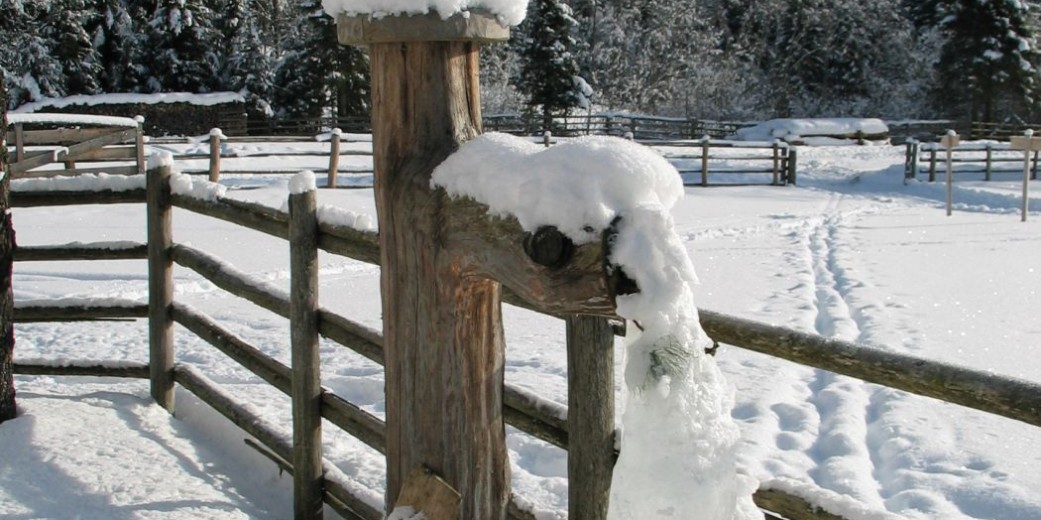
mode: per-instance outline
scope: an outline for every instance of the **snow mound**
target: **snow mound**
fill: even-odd
[[[651,149],[622,139],[607,137],[587,137],[545,148],[521,138],[499,134],[487,134],[467,143],[434,170],[432,184],[455,196],[467,196],[487,205],[493,215],[513,215],[527,231],[551,224],[580,244],[600,237],[603,230],[613,227],[617,233],[610,245],[609,261],[638,283],[639,293],[618,296],[618,314],[636,323],[630,330],[643,329],[628,338],[625,378],[629,394],[623,421],[622,451],[614,472],[609,515],[610,520],[638,520],[693,517],[722,520],[762,518],[750,497],[757,486],[753,478],[736,473],[736,453],[739,431],[730,414],[733,396],[713,358],[704,352],[712,344],[701,328],[692,295],[697,276],[668,211],[685,194],[677,170]]]
[[[849,142],[860,136],[870,139],[888,135],[888,127],[882,120],[871,118],[821,118],[819,119],[777,119],[766,121],[757,125],[740,129],[734,135],[734,139],[746,141],[772,141],[779,139],[792,143],[824,145],[831,144],[856,144]]]
[[[461,13],[465,16],[472,10],[484,10],[490,12],[505,26],[515,26],[520,24],[526,15],[528,0],[323,0],[322,4],[326,13],[335,18],[339,14],[344,13],[350,16],[367,15],[378,17],[397,15],[420,15],[435,11],[443,19],[447,19],[454,15]]]
[[[226,187],[217,183],[201,180],[196,181],[190,175],[181,173],[175,173],[170,180],[171,191],[173,194],[180,195],[211,202],[225,196],[227,189]]]
[[[63,108],[76,105],[92,106],[110,104],[148,104],[185,103],[202,106],[239,102],[244,102],[244,98],[241,94],[233,92],[220,92],[200,94],[183,93],[166,93],[144,94],[117,93],[93,95],[75,95],[62,98],[50,98],[22,105],[13,111],[17,113],[29,113],[48,108]]]

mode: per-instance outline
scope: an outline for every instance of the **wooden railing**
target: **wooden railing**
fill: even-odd
[[[169,193],[168,168],[150,170],[148,188],[118,192],[13,192],[13,207],[120,202],[147,202],[149,244],[128,244],[121,248],[77,246],[17,248],[16,261],[121,258],[149,258],[149,306],[134,302],[102,306],[16,307],[16,321],[39,321],[149,317],[151,354],[149,365],[119,366],[16,364],[15,371],[22,374],[87,375],[150,378],[157,401],[171,406],[173,385],[179,383],[261,442],[267,455],[288,471],[325,464],[313,444],[295,442],[241,405],[190,365],[173,363],[171,326],[175,321],[293,399],[295,431],[313,432],[320,423],[312,408],[309,413],[293,384],[293,370],[300,370],[316,380],[315,358],[299,351],[314,347],[315,333],[383,364],[382,334],[319,307],[300,305],[317,282],[314,270],[305,267],[318,249],[370,263],[380,262],[377,233],[317,221],[313,209],[313,193],[291,195],[289,213],[256,204],[225,199],[205,200]],[[1041,426],[1041,385],[755,322],[701,310],[702,327],[716,341],[844,375]],[[504,389],[504,418],[518,429],[568,451],[571,518],[603,518],[575,511],[604,511],[615,456],[612,353],[614,325],[604,318],[568,317],[568,407],[509,386]],[[169,212],[174,206],[291,241],[291,277],[289,294],[268,289],[220,260],[194,248],[174,242],[169,229]],[[186,304],[172,300],[171,263],[193,270],[216,286],[290,320],[292,329],[304,337],[292,339],[294,366],[289,367],[269,357]],[[385,450],[385,423],[331,392],[319,390],[319,416],[380,452]],[[754,495],[758,506],[793,520],[839,517],[787,492],[763,488]],[[346,485],[330,477],[320,483],[324,501],[348,519],[382,519],[381,505],[368,504],[351,493]],[[512,502],[509,516],[520,520],[534,517]],[[295,493],[306,496],[317,491],[299,483]],[[506,292],[503,300],[524,307],[524,303]],[[304,391],[315,392],[321,381],[314,381]]]
[[[781,141],[767,142],[744,142],[709,139],[678,141],[639,141],[643,144],[656,149],[671,161],[695,161],[696,167],[676,166],[688,186],[751,184],[794,185],[797,179],[797,152],[795,147]],[[300,168],[268,169],[259,171],[254,168],[229,167],[223,163],[224,159],[234,160],[237,155],[223,151],[226,144],[269,142],[314,144],[314,140],[304,137],[291,137],[269,138],[224,136],[217,128],[209,138],[209,152],[180,153],[173,155],[176,161],[207,159],[209,168],[182,168],[182,173],[197,174],[208,173],[210,182],[218,182],[221,174],[295,174]],[[372,157],[371,150],[355,150],[342,148],[343,143],[369,142],[345,136],[337,130],[316,136],[316,140],[329,142],[328,151],[289,150],[267,153],[248,152],[244,157],[251,159],[262,157],[308,157],[327,158],[327,168],[311,168],[315,173],[326,177],[326,187],[338,187],[338,174],[373,174],[372,165],[362,168],[341,168],[340,163],[343,157]],[[549,146],[560,142],[552,133],[544,133],[540,141]],[[166,138],[161,142],[172,143],[179,141]]]
[[[13,129],[14,161],[6,165],[13,179],[104,173],[115,175],[127,175],[140,174],[145,171],[143,119],[84,116],[65,114],[12,114],[7,117]],[[82,163],[107,163],[104,167],[77,167]],[[64,165],[61,169],[38,169],[56,163]]]
[[[992,180],[995,173],[1011,173],[1022,174],[1024,160],[1022,151],[1011,150],[1009,143],[997,143],[988,141],[979,143],[966,143],[952,148],[952,156],[953,174],[982,173],[986,181]],[[921,143],[911,140],[905,146],[905,179],[917,179],[924,167],[929,182],[935,182],[937,175],[937,164],[945,162],[946,149],[937,143]],[[1031,159],[1030,178],[1036,180],[1037,176],[1039,157],[1035,150]]]

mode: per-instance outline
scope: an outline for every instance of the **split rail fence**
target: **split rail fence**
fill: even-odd
[[[60,175],[66,176],[96,173],[119,175],[143,174],[145,170],[144,142],[145,138],[142,129],[142,119],[112,118],[102,118],[64,114],[12,114],[7,117],[12,127],[14,160],[6,166],[13,179],[49,177]],[[56,163],[63,164],[63,169],[39,169]],[[96,165],[104,162],[105,166],[78,167],[83,163]]]
[[[668,160],[673,161],[687,186],[730,186],[748,184],[795,185],[797,178],[797,152],[795,147],[781,141],[767,142],[745,142],[710,139],[685,141],[639,141],[657,150]],[[262,157],[295,158],[311,157],[318,158],[327,157],[326,168],[309,168],[326,179],[325,187],[338,187],[340,174],[373,174],[371,163],[365,168],[344,168],[340,166],[342,157],[372,157],[372,151],[346,148],[342,145],[369,141],[345,136],[338,130],[316,136],[313,141],[303,137],[227,137],[218,129],[214,129],[208,138],[208,152],[174,153],[174,158],[177,162],[207,160],[208,168],[181,168],[183,173],[202,175],[207,174],[211,182],[219,182],[221,174],[276,175],[296,174],[301,168],[267,168],[261,171],[254,168],[229,167],[226,162],[237,158],[254,159]],[[312,149],[286,150],[259,153],[245,150],[241,155],[229,145],[274,141],[286,145],[298,144],[306,145]],[[547,147],[560,141],[547,132],[540,141]],[[314,148],[315,141],[330,143],[326,151]],[[163,139],[155,142],[175,143],[181,140]]]
[[[1013,150],[1007,142],[962,143],[952,149],[953,174],[983,173],[983,180],[988,181],[992,180],[995,174],[1011,173],[1018,176],[1023,174],[1024,153],[1020,150]],[[906,143],[905,164],[905,180],[917,179],[924,169],[929,182],[936,182],[938,162],[942,165],[945,161],[946,150],[940,143],[922,143],[912,140]],[[1037,181],[1039,154],[1035,151],[1030,162],[1030,178]]]
[[[318,221],[313,192],[289,195],[289,212],[224,198],[206,200],[170,193],[169,166],[148,171],[147,189],[89,192],[12,192],[12,207],[123,203],[146,203],[148,242],[114,249],[104,246],[21,247],[15,250],[16,262],[123,258],[148,259],[149,302],[96,307],[55,305],[16,308],[16,322],[125,318],[148,318],[150,363],[135,366],[15,364],[17,374],[78,375],[149,378],[156,401],[172,410],[174,384],[180,384],[262,443],[271,458],[294,474],[296,500],[321,499],[348,520],[379,520],[383,514],[381,508],[357,498],[344,483],[323,474],[320,444],[313,441],[323,418],[382,453],[385,448],[385,425],[381,420],[320,386],[316,341],[319,334],[382,365],[383,355],[381,334],[321,308],[316,300],[317,274],[315,258],[319,249],[368,263],[379,263],[378,234]],[[509,386],[504,389],[504,419],[516,428],[569,452],[569,519],[604,519],[612,469],[615,459],[613,346],[616,327],[608,319],[572,316],[567,319],[568,407]],[[1041,427],[1041,385],[745,320],[705,310],[700,313],[703,328],[716,341],[832,372],[993,413]],[[288,295],[269,290],[204,252],[173,241],[170,217],[174,207],[212,217],[289,241],[291,281]],[[196,272],[220,288],[290,320],[292,355],[291,367],[269,357],[190,306],[174,300],[171,268],[174,263]],[[189,364],[175,362],[173,324],[178,323],[292,398],[293,437],[278,432]],[[767,518],[814,519],[842,518],[787,492],[762,488],[754,496]],[[532,514],[511,501],[509,518],[532,519]],[[508,294],[504,301],[524,305]]]

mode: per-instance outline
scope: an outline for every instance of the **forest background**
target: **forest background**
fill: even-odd
[[[1036,104],[1041,86],[1041,53],[1038,48],[1041,2],[1017,0],[569,0],[530,0],[528,17],[508,44],[482,48],[482,82],[485,113],[536,113],[548,117],[572,113],[612,111],[717,120],[752,121],[780,117],[880,117],[890,119],[952,119],[978,121],[1035,122],[1040,116]],[[236,91],[246,96],[251,117],[294,118],[323,115],[364,116],[368,110],[368,60],[365,50],[336,44],[334,20],[325,14],[318,0],[0,0],[0,63],[11,109],[32,101],[78,94]]]

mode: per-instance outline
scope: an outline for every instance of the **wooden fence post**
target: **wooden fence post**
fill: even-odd
[[[569,520],[606,520],[614,461],[614,431],[615,427],[614,408],[614,335],[609,319],[589,316],[571,316],[567,320],[568,370],[568,432]]]
[[[330,146],[330,153],[327,180],[327,188],[336,188],[337,184],[337,176],[339,164],[341,139],[342,131],[338,128],[334,128],[331,133]]]
[[[1039,152],[1035,150],[1033,156],[1031,171],[1031,175],[1030,176],[1031,180],[1037,180],[1037,174],[1039,158]]]
[[[918,149],[918,143],[913,137],[906,140],[905,165],[905,184],[909,181],[915,179],[917,175]]]
[[[992,178],[992,145],[989,141],[985,146],[985,181],[990,181]]]
[[[772,185],[778,185],[780,182],[779,155],[779,140],[775,139],[772,144]]]
[[[221,157],[220,144],[222,138],[224,138],[223,134],[219,128],[212,128],[209,135],[210,156],[209,173],[209,181],[214,183],[219,182],[220,170],[220,161]]]
[[[135,138],[136,161],[139,174],[144,174],[146,170],[146,164],[144,148],[145,141],[145,137],[143,129],[144,117],[139,115],[134,118],[137,123]]]
[[[317,250],[318,228],[315,190],[309,189],[289,195],[290,285],[290,320],[292,380],[291,384],[293,431],[294,516],[296,520],[320,520],[323,515],[323,491],[321,411],[321,386],[318,323],[318,275]]]
[[[172,263],[170,252],[172,242],[170,188],[171,164],[164,164],[146,173],[147,199],[146,210],[147,214],[149,294],[149,346],[150,360],[149,364],[151,393],[156,402],[172,413],[174,408],[173,320],[169,314],[173,298]]]
[[[708,186],[708,160],[710,145],[710,140],[708,135],[705,135],[702,139],[701,175],[701,184],[704,188]]]
[[[930,147],[929,181],[930,182],[935,182],[936,178],[936,158],[937,160],[936,146],[934,145]]]
[[[791,145],[788,150],[787,167],[787,183],[791,185],[797,185],[797,148]]]
[[[14,125],[15,158],[15,162],[19,162],[23,160],[25,156],[24,137],[24,129],[22,123],[18,123]]]
[[[544,147],[550,147],[551,145],[552,132],[548,130],[547,130],[543,132],[543,143]]]

